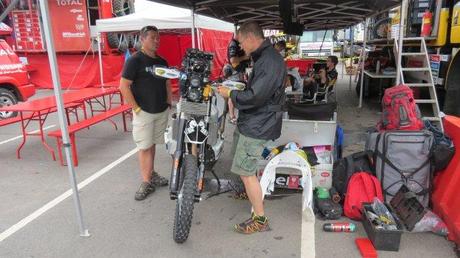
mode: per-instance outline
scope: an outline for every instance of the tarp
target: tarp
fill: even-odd
[[[200,34],[202,34],[201,38],[202,42],[202,47],[204,51],[210,52],[214,53],[213,65],[211,73],[211,79],[215,79],[219,77],[222,73],[222,68],[224,64],[228,62],[227,57],[227,50],[229,43],[232,38],[233,34],[228,32],[216,31],[214,30],[200,29]]]
[[[57,58],[58,65],[61,84],[63,89],[67,89],[70,88],[75,89],[88,87],[100,84],[98,59],[98,55],[88,55],[85,59],[83,55],[58,55]],[[53,85],[50,71],[50,67],[48,57],[45,53],[38,55],[31,55],[27,56],[30,69],[30,81],[38,87],[52,89]],[[122,67],[124,63],[124,56],[103,56],[104,81],[107,82],[114,81],[118,81],[121,75]]]
[[[164,17],[164,14],[158,13],[158,11],[152,10],[146,10],[120,17],[105,19],[100,19],[96,20],[96,32],[110,32],[133,31],[137,31],[147,25],[153,25],[162,30],[169,29],[175,29],[192,28],[192,18],[191,14],[182,16],[172,17]],[[195,15],[195,28],[209,29],[221,31],[234,32],[234,25],[231,23],[200,15]]]

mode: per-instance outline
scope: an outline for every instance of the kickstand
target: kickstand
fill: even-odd
[[[214,177],[217,181],[218,186],[218,190],[220,190],[221,186],[221,183],[219,178],[216,174],[214,170],[211,170],[211,172]]]
[[[222,188],[221,181],[214,171],[215,170],[211,170],[212,175],[213,175],[217,182],[217,190],[216,192],[212,192],[207,195],[206,200],[212,197],[219,195],[223,193],[226,193],[232,190],[230,189],[224,189],[221,191]]]

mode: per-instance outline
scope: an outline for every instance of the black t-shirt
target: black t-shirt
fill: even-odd
[[[329,83],[337,79],[338,75],[338,73],[334,67],[332,70],[328,70],[326,74],[326,78],[327,78],[326,84],[329,85]]]
[[[232,39],[229,44],[229,45],[227,49],[227,54],[228,60],[231,64],[230,59],[233,57],[240,57],[245,56],[245,53],[243,49],[241,49],[239,42],[234,39]],[[240,62],[236,68],[235,66],[235,70],[240,73],[244,73],[246,68],[249,67],[250,61],[251,60],[245,60]]]
[[[126,62],[122,73],[122,77],[132,81],[131,90],[137,103],[141,108],[143,110],[149,113],[158,113],[162,112],[168,108],[167,99],[166,79],[155,75],[154,72],[155,67],[159,66],[164,67],[168,66],[167,61],[158,56],[154,59],[140,51],[129,58]]]

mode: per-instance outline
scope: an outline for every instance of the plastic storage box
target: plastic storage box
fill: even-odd
[[[372,242],[376,250],[395,251],[399,251],[400,241],[402,232],[402,227],[396,217],[397,230],[391,230],[379,229],[375,228],[368,216],[366,212],[362,212],[363,225],[368,237]],[[371,203],[363,203],[363,210],[371,210]]]

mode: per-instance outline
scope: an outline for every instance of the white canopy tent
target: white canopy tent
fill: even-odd
[[[96,21],[96,25],[95,27],[98,39],[100,75],[101,85],[104,85],[102,65],[102,58],[100,46],[101,41],[100,38],[102,32],[121,32],[138,31],[143,27],[147,25],[155,25],[159,30],[178,29],[191,29],[192,39],[192,47],[195,47],[195,28],[209,29],[214,30],[230,32],[234,32],[235,29],[233,24],[210,17],[194,14],[192,17],[192,11],[181,8],[169,7],[167,8],[176,8],[178,12],[173,15],[163,12],[161,8],[145,8],[143,11],[124,16],[107,19],[100,19]]]
[[[160,12],[152,10],[145,10],[143,11],[134,13],[129,15],[107,19],[100,19],[96,21],[96,29],[97,33],[108,32],[137,31],[147,25],[154,25],[159,29],[175,29],[192,28],[192,23],[193,23],[191,14],[187,15],[182,15],[175,17],[170,16],[166,17]],[[199,28],[217,30],[221,31],[234,32],[234,25],[228,22],[225,22],[217,19],[195,14],[195,28]],[[177,9],[183,10],[181,7]]]

